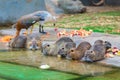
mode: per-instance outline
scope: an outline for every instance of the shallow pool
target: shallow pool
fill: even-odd
[[[57,58],[58,57],[46,56],[42,55],[40,50],[36,51],[25,50],[19,49],[21,50],[9,50],[9,48],[5,46],[8,44],[4,43],[0,43],[0,80],[120,80],[120,72],[119,68],[114,68],[109,66],[105,66],[95,63],[88,63],[79,61],[75,61],[63,59]],[[50,66],[49,70],[42,70],[38,67],[45,64],[46,64]],[[40,75],[42,76],[39,76]]]

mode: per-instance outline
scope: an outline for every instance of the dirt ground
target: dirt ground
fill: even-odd
[[[95,12],[101,12],[114,11],[118,11],[119,10],[120,12],[120,6],[86,6],[87,10],[87,12],[93,13],[92,12],[94,13]]]

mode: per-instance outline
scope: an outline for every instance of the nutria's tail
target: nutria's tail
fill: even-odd
[[[16,28],[16,23],[12,25],[12,29]]]

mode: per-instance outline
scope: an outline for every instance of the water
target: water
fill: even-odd
[[[22,50],[18,50],[16,51],[0,51],[0,60],[2,61],[15,63],[25,65],[33,66],[38,68],[42,65],[46,64],[50,66],[51,68],[49,69],[53,69],[55,70],[67,72],[74,73],[82,75],[94,75],[92,76],[100,75],[106,72],[114,70],[110,67],[107,67],[99,65],[97,65],[93,63],[88,63],[77,61],[73,61],[64,59],[56,58],[58,57],[46,56],[42,55],[40,51],[28,51]]]
[[[115,77],[116,75],[117,79],[115,80],[120,80],[120,77],[118,76],[120,73],[120,71],[118,69],[106,66],[95,64],[97,63],[88,63],[77,61],[73,61],[64,59],[56,58],[58,57],[46,56],[42,55],[40,50],[36,51],[24,50],[20,49],[22,50],[8,50],[8,47],[5,46],[8,44],[4,43],[0,43],[0,60],[1,62],[2,60],[2,64],[0,61],[0,64],[1,65],[3,65],[2,68],[0,66],[0,68],[1,69],[5,67],[4,65],[7,65],[3,62],[8,62],[10,65],[7,66],[9,67],[14,64],[11,63],[20,64],[20,65],[13,65],[15,66],[14,69],[12,68],[14,72],[19,72],[22,70],[17,69],[17,66],[19,66],[19,67],[23,65],[27,65],[25,66],[23,66],[22,69],[26,68],[27,66],[31,66],[33,67],[27,70],[22,71],[25,72],[26,73],[19,73],[22,74],[26,74],[26,75],[30,73],[31,69],[33,71],[37,71],[39,72],[35,74],[41,73],[38,71],[42,69],[39,69],[40,66],[46,64],[50,66],[50,70],[52,71],[56,70],[55,71],[66,73],[66,72],[69,73],[73,73],[79,75],[78,79],[77,80],[99,80],[97,79],[104,80],[113,80]],[[7,79],[11,78],[11,76],[12,76],[12,80],[17,78],[18,80],[19,75],[16,76],[18,77],[13,76],[14,75],[6,74],[10,72],[7,72],[2,71],[0,70],[0,77],[1,79],[2,80],[1,76],[3,77],[3,80],[4,80],[4,76],[7,75],[10,75],[6,77],[8,78]],[[50,79],[49,80],[59,80],[59,79],[55,79],[52,78]],[[20,77],[19,80],[24,80],[24,79]],[[67,78],[63,79],[60,79],[61,80],[67,80]],[[60,74],[61,76],[59,77],[65,76],[61,74]],[[6,70],[10,68],[6,68],[5,70]],[[86,75],[90,75],[88,76],[84,76]],[[31,80],[29,79],[25,78],[28,80]],[[4,72],[4,73],[4,75],[2,75],[3,73]],[[51,72],[47,72],[50,73],[51,75]],[[74,79],[72,80],[76,80],[77,79]],[[48,74],[47,74],[45,75],[50,75]],[[33,77],[32,80],[34,80]],[[48,79],[46,79],[44,80],[48,80]],[[91,76],[93,77],[88,77]],[[72,76],[71,74],[70,76]],[[73,76],[75,76],[74,74]],[[24,75],[23,77],[25,77]],[[47,40],[46,41],[47,43]]]

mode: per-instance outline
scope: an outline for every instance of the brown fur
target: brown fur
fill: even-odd
[[[65,53],[65,56],[69,48],[70,49],[72,47],[76,46],[76,45],[71,38],[67,37],[63,37],[59,39],[55,42],[56,43],[49,45],[51,44],[47,44],[43,45],[43,54],[46,55],[51,55],[55,56],[59,54],[60,55],[64,55]]]
[[[69,58],[77,60],[83,59],[82,58],[84,55],[85,51],[90,49],[91,45],[89,42],[83,41],[85,42],[81,42],[78,46],[79,47],[70,49],[69,54],[68,52],[67,58]]]
[[[42,43],[41,39],[36,37],[30,38],[30,36],[26,37],[27,36],[18,36],[14,38],[10,41],[9,40],[9,45],[8,46],[13,49],[14,48],[25,48],[33,50],[33,49],[38,50],[36,49],[41,49],[42,45]]]
[[[104,57],[106,51],[106,47],[104,43],[104,41],[100,40],[99,40],[95,41],[95,42],[91,49],[87,51],[86,50],[85,57],[86,62],[87,61],[92,61],[90,62],[97,61],[105,58]]]

